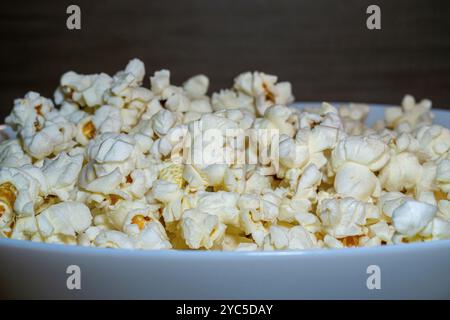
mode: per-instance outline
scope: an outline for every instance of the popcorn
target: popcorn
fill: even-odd
[[[29,91],[23,99],[16,99],[14,102],[14,106],[12,111],[10,115],[5,118],[5,123],[10,126],[14,129],[18,131],[25,127],[30,126],[41,126],[43,121],[44,116],[49,112],[54,110],[54,106],[52,101],[44,97],[40,96],[40,94],[32,91]]]
[[[16,139],[9,139],[11,140],[6,140],[0,143],[0,167],[20,167],[27,164],[31,164],[31,157],[26,154],[23,149],[20,143],[20,140]]]
[[[155,72],[153,77],[150,78],[151,86],[153,93],[157,95],[161,94],[165,88],[166,89],[170,84],[170,71],[163,69],[163,70]]]
[[[172,163],[170,163],[165,165],[165,167],[160,170],[159,175],[160,179],[176,184],[177,186],[181,188],[182,187],[184,183],[183,178],[183,172],[184,166],[180,164]]]
[[[187,80],[181,88],[170,84],[170,72],[166,70],[155,72],[154,76],[150,78],[152,91],[155,95],[144,115],[148,120],[157,112],[163,109],[178,113],[178,120],[187,123],[198,119],[202,113],[212,112],[212,109],[209,97],[205,96],[209,85],[209,79],[203,75],[197,75]]]
[[[280,136],[279,158],[282,165],[288,168],[300,168],[309,163],[315,164],[318,168],[322,168],[328,161],[324,155],[324,151],[335,148],[336,143],[340,140],[343,130],[342,124],[337,117],[337,110],[328,104],[324,103],[319,110],[315,110],[318,113],[304,112],[299,116],[299,129],[295,136],[295,143],[284,135]]]
[[[244,188],[245,193],[261,194],[266,190],[270,189],[273,181],[273,179],[271,176],[265,175],[261,172],[262,171],[257,169],[250,172],[247,172],[246,176],[248,177],[245,182],[245,190]]]
[[[444,159],[438,163],[436,170],[435,182],[438,186],[440,190],[441,190],[445,193],[450,193],[450,158],[448,159]]]
[[[392,216],[393,224],[397,232],[408,237],[412,237],[419,233],[423,229],[424,229],[433,218],[435,216],[437,209],[436,207],[422,202],[411,200],[406,200],[402,205],[395,209]]]
[[[332,236],[338,238],[342,238],[352,236],[363,235],[365,231],[364,228],[367,223],[368,219],[378,219],[380,215],[377,207],[372,204],[359,201],[351,197],[347,197],[342,199],[326,199],[320,202],[318,206],[318,214],[327,232]]]
[[[17,190],[15,186],[8,182],[0,184],[0,230],[8,229],[14,218],[14,214],[13,209],[16,198]]]
[[[112,82],[112,78],[108,75],[104,73],[88,75],[77,74],[76,72],[70,71],[63,75],[60,82],[60,86],[55,93],[55,103],[60,104],[65,100],[74,102],[81,107],[92,107],[101,105],[103,102],[103,95],[110,89]]]
[[[156,213],[159,207],[154,205],[148,205],[144,202],[136,201],[128,201],[124,200],[111,207],[107,210],[107,216],[114,227],[128,235],[128,239],[132,244],[134,248],[141,249],[170,249],[171,245],[169,241],[164,228],[159,221]]]
[[[198,194],[197,205],[197,209],[201,211],[206,212],[211,215],[219,217],[219,221],[227,225],[233,225],[237,227],[239,226],[239,211],[237,207],[237,203],[239,199],[239,194],[232,192],[217,191],[219,192],[201,192]]]
[[[109,206],[104,210],[109,221],[114,228],[120,230],[124,232],[129,233],[127,229],[133,227],[138,230],[142,230],[146,226],[147,222],[152,220],[156,218],[155,213],[158,209],[158,206],[153,205],[149,205],[142,201],[122,200],[113,205]]]
[[[219,92],[213,93],[212,98],[212,106],[214,111],[218,111],[226,109],[227,110],[240,109],[248,111],[254,114],[255,113],[254,102],[253,98],[249,96],[244,93],[231,90],[220,90]]]
[[[344,248],[344,246],[341,241],[329,235],[325,235],[324,239],[324,243],[325,247],[329,248],[338,249]]]
[[[322,175],[315,165],[312,164],[306,167],[297,183],[297,176],[295,179],[295,193],[292,197],[289,193],[284,194],[280,206],[278,219],[281,221],[285,221],[291,223],[295,221],[310,231],[312,230],[319,231],[321,223],[320,222],[316,215],[311,213],[313,204],[317,203],[317,188],[322,179]]]
[[[94,241],[94,245],[97,247],[112,248],[133,249],[134,247],[133,241],[129,237],[129,236],[122,232],[114,230],[102,230],[97,236]]]
[[[250,240],[248,238],[232,234],[225,234],[224,239],[222,243],[221,249],[225,251],[254,251],[258,250],[258,246]]]
[[[383,192],[379,200],[378,205],[383,214],[388,217],[391,218],[395,209],[402,205],[408,198],[405,195],[400,192]]]
[[[165,102],[164,106],[169,110],[173,112],[186,112],[190,110],[190,103],[191,103],[188,97],[183,93],[179,92],[176,90],[172,91],[174,92],[164,92],[164,94],[163,98]]]
[[[39,231],[37,222],[35,216],[26,216],[24,217],[20,217],[15,221],[14,228],[10,231],[8,233],[11,239],[24,240],[30,240],[34,241],[43,242],[38,232]]]
[[[246,183],[245,177],[246,171],[245,173],[245,168],[226,168],[225,171],[223,178],[223,187],[226,191],[231,192],[235,192],[240,194],[244,192]]]
[[[343,126],[342,121],[339,117],[338,110],[329,103],[324,102],[319,108],[309,109],[305,109],[305,111],[298,114],[299,120],[299,127],[302,129],[313,129],[317,127],[334,128],[334,129],[343,130]]]
[[[349,136],[339,141],[332,153],[332,166],[336,169],[346,162],[353,162],[365,166],[372,171],[378,171],[386,165],[390,157],[388,146],[382,141],[370,136]]]
[[[110,171],[111,167],[107,165],[111,163],[113,168],[117,167],[113,163],[120,163],[121,172],[124,174],[130,170],[133,166],[130,162],[136,161],[137,156],[140,152],[136,145],[136,142],[132,136],[123,134],[105,133],[100,136],[91,143],[89,145],[87,149],[87,158],[102,167],[103,170]]]
[[[182,196],[183,193],[178,184],[168,181],[160,180],[156,180],[154,184],[152,189],[154,197],[158,200],[164,202],[170,202],[181,196]]]
[[[97,226],[90,226],[83,232],[78,235],[77,240],[79,245],[92,247],[94,246],[94,242],[96,238],[100,233],[103,229],[101,227]]]
[[[273,128],[278,130],[280,134],[284,134],[293,137],[295,134],[295,128],[293,124],[288,122],[292,115],[292,110],[282,105],[275,105],[265,111],[264,115],[264,119],[265,117],[270,123],[269,128]]]
[[[189,164],[184,166],[182,178],[186,181],[189,186],[189,189],[194,190],[204,190],[209,184],[208,178],[205,173],[204,173],[194,165],[189,165]]]
[[[270,244],[274,249],[280,250],[284,250],[288,249],[293,250],[313,249],[319,247],[317,240],[314,235],[310,233],[301,226],[297,226],[290,228],[279,226],[271,226],[269,230]]]
[[[389,191],[397,191],[410,190],[416,186],[420,180],[423,170],[417,158],[413,153],[404,152],[391,157],[389,162],[380,173],[379,178],[383,188]]]
[[[41,123],[35,124],[28,124],[19,131],[19,135],[23,142],[23,148],[31,157],[38,159],[42,159],[52,154],[67,150],[75,145],[73,139],[76,133],[75,126],[59,114],[59,112],[55,110],[46,114]]]
[[[254,123],[255,117],[253,114],[243,109],[228,109],[223,110],[214,112],[215,115],[221,117],[231,120],[236,123],[240,129],[245,129],[243,130],[249,129],[251,128],[253,123]]]
[[[63,152],[54,159],[45,159],[42,169],[48,188],[48,194],[56,195],[63,201],[69,200],[72,191],[77,181],[83,162],[83,156],[81,155],[70,156]]]
[[[97,129],[95,125],[92,120],[92,116],[90,115],[85,114],[83,118],[76,123],[76,128],[75,139],[77,143],[84,147],[92,140],[96,137],[97,133]]]
[[[40,170],[30,165],[25,165],[19,168],[12,168],[4,167],[0,168],[0,206],[4,211],[13,210],[17,216],[30,216],[35,214],[35,206],[38,200],[38,196],[46,193],[46,185],[44,177],[40,171]]]
[[[126,178],[125,186],[123,184],[120,190],[126,193],[131,197],[135,199],[139,199],[144,197],[145,193],[149,191],[153,184],[153,183],[157,178],[157,172],[155,167],[151,165],[151,167],[143,169],[134,169]]]
[[[200,98],[206,95],[209,85],[209,79],[204,75],[197,75],[188,79],[183,85],[184,90],[186,91],[191,98]]]
[[[381,241],[383,241],[386,243],[390,243],[392,242],[392,238],[395,232],[395,231],[394,227],[390,225],[385,221],[380,221],[370,226],[369,227],[370,233],[371,233]]]
[[[160,222],[156,221],[151,221],[134,239],[134,247],[138,249],[153,250],[171,249],[172,246],[167,236],[164,228]]]
[[[186,125],[181,125],[181,124],[173,127],[168,130],[167,134],[158,139],[154,141],[150,149],[150,153],[156,158],[159,159],[166,158],[170,156],[171,160],[175,160],[178,156],[179,159],[182,155],[184,144],[188,133],[188,129]]]
[[[89,208],[85,205],[78,202],[66,201],[50,206],[36,217],[40,234],[45,238],[47,238],[53,235],[61,235],[74,237],[79,233],[83,232],[91,225],[92,217]]]
[[[339,109],[339,115],[342,119],[345,132],[349,134],[356,135],[360,135],[364,133],[365,127],[364,123],[367,117],[370,110],[369,106],[365,104],[361,104],[349,103],[351,104],[341,106]]]
[[[263,115],[267,109],[275,104],[281,104],[286,105],[293,102],[294,98],[291,92],[291,86],[289,82],[285,82],[277,83],[277,77],[260,72],[247,72],[241,74],[234,79],[234,89],[244,93],[255,98],[255,105],[257,112],[261,115]]]
[[[432,125],[430,126],[423,126],[419,128],[415,131],[415,136],[418,141],[419,145],[419,150],[418,155],[421,160],[436,160],[443,157],[450,152],[450,133],[449,129],[436,125]]]
[[[93,125],[95,129],[95,133],[90,133],[93,129],[85,128],[83,132],[86,137],[91,139],[95,134],[99,134],[109,132],[119,133],[123,126],[122,118],[120,109],[108,105],[104,105],[97,109],[89,125]]]
[[[372,197],[379,197],[381,190],[380,184],[374,173],[365,166],[356,163],[348,162],[338,168],[334,182],[334,186],[337,193],[345,197],[352,197],[362,201],[367,201]]]
[[[167,226],[172,223],[179,221],[184,210],[182,203],[184,199],[184,192],[177,184],[170,182],[162,180],[156,180],[153,185],[151,192],[151,196],[156,200],[163,203],[162,215]]]
[[[149,120],[143,120],[138,123],[128,134],[132,135],[136,140],[136,141],[140,148],[143,153],[148,153],[153,143],[152,137],[154,136],[154,133],[150,125],[150,124]]]
[[[162,136],[166,135],[169,131],[176,123],[177,119],[175,114],[170,111],[163,109],[162,109],[151,118],[151,127],[156,134],[161,137]]]
[[[120,131],[129,132],[138,124],[140,118],[146,111],[150,102],[155,97],[151,90],[141,86],[145,73],[145,68],[143,63],[137,59],[133,59],[128,64],[124,70],[118,72],[114,75],[110,90],[106,91],[104,95],[104,104],[117,109],[111,116],[121,119],[120,123],[114,123],[115,127],[120,126]],[[102,132],[109,132],[106,129]],[[116,115],[117,111],[120,115]]]
[[[90,143],[87,149],[87,155],[89,162],[83,167],[79,181],[81,187],[89,191],[106,194],[111,193],[115,193],[120,183],[124,181],[134,168],[144,168],[147,164],[143,155],[139,149],[134,138],[128,135],[111,133],[104,133]]]
[[[280,162],[282,165],[288,168],[300,168],[308,162],[310,155],[308,145],[300,144],[296,143],[295,140],[288,137],[282,137],[280,140],[279,150]]]
[[[188,115],[189,113],[194,114],[200,115],[200,116],[204,113],[209,113],[213,111],[210,101],[208,97],[201,97],[197,98],[193,99],[195,100],[191,100],[190,105],[189,111],[185,114],[184,119],[184,123],[188,123]],[[192,119],[192,121],[196,120],[198,119]]]
[[[410,95],[406,95],[403,99],[401,108],[396,107],[392,108],[387,108],[385,112],[386,123],[389,128],[394,128],[401,132],[409,132],[418,127],[425,125],[431,124],[433,117],[430,112],[431,106],[431,101],[425,99],[417,103],[414,97]]]
[[[4,120],[16,133],[13,138],[0,141],[0,237],[94,247],[149,250],[190,249],[238,251],[281,250],[304,250],[325,248],[367,247],[450,238],[450,132],[448,128],[432,124],[431,101],[405,96],[401,107],[387,108],[384,120],[379,119],[372,128],[364,124],[370,110],[368,105],[350,103],[337,108],[325,102],[319,107],[301,109],[288,105],[294,100],[290,82],[278,82],[278,77],[260,72],[245,72],[235,77],[232,88],[219,90],[208,97],[209,79],[201,74],[189,78],[181,85],[171,84],[170,71],[163,69],[150,76],[150,88],[144,86],[145,66],[139,59],[131,59],[125,68],[111,76],[104,73],[84,75],[71,71],[64,74],[54,95],[54,101],[29,91],[23,99],[16,99],[11,114]]]
[[[450,201],[448,200],[439,200],[437,204],[438,207],[438,211],[437,215],[447,220],[450,220]]]
[[[135,58],[129,61],[124,71],[119,71],[114,77],[117,83],[117,79],[123,78],[130,79],[129,82],[130,80],[129,86],[133,86],[134,87],[139,86],[141,85],[145,75],[145,67],[144,63],[140,60]],[[114,90],[114,85],[113,87],[113,92]]]
[[[449,239],[450,237],[450,219],[445,220],[439,217],[435,217],[432,222],[432,229],[431,233],[433,239]]]
[[[219,241],[224,234],[226,226],[220,222],[218,216],[206,213],[198,209],[192,209],[184,212],[181,221],[181,230],[187,245],[192,249],[197,249],[204,248],[208,249],[212,247],[215,242]]]
[[[79,186],[87,191],[95,193],[108,194],[114,194],[119,186],[123,179],[123,175],[121,173],[119,168],[115,168],[112,172],[104,175],[98,175],[96,171],[95,167],[93,163],[87,163],[83,168],[81,173],[79,177]]]

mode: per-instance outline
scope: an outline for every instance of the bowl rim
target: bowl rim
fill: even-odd
[[[152,250],[136,249],[111,248],[89,247],[77,245],[72,245],[52,243],[35,242],[27,240],[23,240],[0,238],[0,252],[5,248],[16,250],[40,252],[73,255],[118,257],[139,258],[145,257],[152,258],[178,258],[176,257],[201,259],[218,258],[231,259],[251,257],[258,257],[263,258],[285,256],[293,256],[309,258],[316,258],[360,256],[380,256],[396,254],[416,254],[423,251],[435,250],[445,252],[450,252],[450,239],[421,242],[368,247],[357,247],[337,249],[331,249],[319,248],[315,249],[293,250],[255,251],[230,251],[208,250],[188,250],[166,249],[161,250],[157,249]]]

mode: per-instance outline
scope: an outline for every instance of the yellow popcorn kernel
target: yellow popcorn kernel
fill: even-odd
[[[262,86],[265,92],[265,98],[269,101],[273,103],[275,103],[275,97],[274,93],[270,91],[266,83],[264,82],[263,81]]]
[[[174,163],[161,170],[159,174],[160,179],[171,182],[176,184],[181,188],[183,185],[183,165]]]
[[[41,108],[42,110],[42,105],[39,105],[35,107],[36,112],[38,115],[42,115]]]
[[[319,232],[321,231],[317,232],[314,234],[317,240],[324,240],[325,235],[321,232]]]
[[[6,205],[7,207],[12,208],[13,208],[17,195],[17,190],[14,185],[9,182],[6,182],[0,185],[0,204],[2,203]],[[2,207],[3,212],[0,213],[2,213],[6,210]]]
[[[133,181],[133,180],[130,174],[126,176],[126,182],[127,184],[131,184]]]
[[[139,227],[139,231],[140,230],[144,229],[146,223],[151,220],[151,218],[147,216],[139,215],[137,215],[133,217],[131,221],[132,224],[135,224]]]
[[[348,236],[342,239],[341,240],[345,247],[358,247],[359,245],[359,241],[362,236]]]
[[[89,139],[90,139],[94,138],[96,134],[96,130],[95,126],[91,120],[84,125],[82,129],[83,135]]]
[[[118,195],[112,194],[110,194],[109,197],[111,204],[114,205],[120,200],[123,200],[123,198]]]
[[[439,202],[441,200],[448,200],[447,198],[447,194],[441,191],[435,191],[434,194],[436,201]]]

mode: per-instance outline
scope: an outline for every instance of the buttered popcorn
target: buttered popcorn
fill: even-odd
[[[111,76],[106,74],[80,74],[70,70],[62,76],[53,100],[32,91],[14,102],[12,113],[4,120],[16,133],[16,137],[0,142],[0,236],[6,238],[97,247],[152,250],[171,249],[255,251],[262,250],[301,250],[327,248],[364,247],[445,239],[450,238],[450,129],[432,123],[431,101],[405,96],[400,106],[386,109],[385,118],[369,128],[364,124],[370,110],[367,104],[349,104],[338,107],[325,102],[318,108],[300,109],[290,105],[294,100],[291,84],[264,72],[246,72],[235,77],[232,87],[208,95],[210,79],[202,74],[195,75],[179,85],[172,84],[170,70],[158,70],[146,79],[144,62],[134,58],[122,70]]]

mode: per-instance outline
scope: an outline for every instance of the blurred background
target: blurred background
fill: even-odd
[[[410,93],[419,98],[429,97],[437,108],[450,108],[450,0],[379,0],[375,1],[357,0],[340,1],[336,0],[252,0],[130,1],[14,1],[2,4],[0,12],[1,47],[0,54],[0,119],[1,123],[12,107],[14,98],[21,97],[31,89],[51,98],[62,73],[69,70],[85,73],[107,72],[111,74],[123,68],[129,59],[137,57],[145,62],[148,75],[159,68],[169,68],[172,73],[172,82],[180,83],[192,75],[204,72],[211,80],[210,92],[231,86],[233,77],[242,71],[257,70],[278,75],[280,80],[291,81],[296,99],[300,101],[354,101],[398,104],[405,93]],[[366,27],[366,9],[373,3],[381,7],[381,30],[370,31]],[[81,30],[68,30],[66,26],[66,9],[71,3],[81,7]]]

